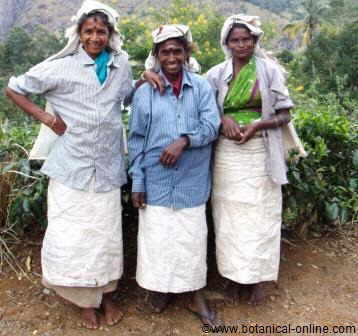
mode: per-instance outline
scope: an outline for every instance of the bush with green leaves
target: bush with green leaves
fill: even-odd
[[[22,124],[8,122],[0,123],[0,160],[1,164],[0,169],[0,183],[9,185],[9,192],[6,200],[7,210],[3,212],[5,218],[2,218],[2,226],[7,228],[12,227],[16,232],[21,233],[33,225],[34,223],[39,224],[43,227],[46,225],[46,197],[47,179],[39,170],[40,166],[39,162],[28,161],[28,152],[32,145],[34,138],[38,131],[38,126],[34,123],[26,123]]]
[[[339,112],[342,108],[336,95],[321,96],[317,95],[313,98],[305,94],[296,94],[297,107],[295,111],[295,124],[309,154],[307,158],[290,164],[289,175],[290,184],[284,188],[284,202],[285,206],[284,219],[285,224],[304,235],[308,230],[319,232],[329,230],[336,230],[346,223],[357,220],[358,204],[358,119]]]

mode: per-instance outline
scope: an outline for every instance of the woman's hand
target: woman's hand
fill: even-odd
[[[221,131],[224,136],[232,140],[236,140],[238,141],[241,139],[242,135],[241,129],[239,124],[229,116],[225,116],[221,118],[222,124],[221,128],[222,127]]]
[[[153,71],[147,70],[143,72],[143,76],[148,83],[155,89],[158,89],[161,94],[165,93],[164,92],[164,84],[165,86],[164,80],[159,74]]]
[[[184,150],[189,144],[189,140],[187,136],[182,136],[164,149],[161,155],[159,160],[162,164],[163,165],[167,167],[173,167],[182,154]]]
[[[252,138],[258,130],[258,123],[255,123],[255,122],[241,128],[242,134],[242,136],[238,143],[239,144],[243,144]]]
[[[132,197],[132,203],[134,207],[140,209],[144,209],[146,205],[145,203],[146,199],[146,193],[144,192],[132,192],[131,199]]]
[[[50,123],[46,123],[46,125],[52,129],[56,134],[60,136],[64,134],[67,128],[67,127],[63,120],[60,116],[56,115],[58,116],[50,116],[52,117]]]

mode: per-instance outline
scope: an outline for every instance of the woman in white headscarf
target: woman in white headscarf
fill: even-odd
[[[126,181],[126,175],[123,154],[123,147],[121,113],[121,103],[132,90],[132,77],[127,54],[121,50],[121,39],[116,27],[118,17],[118,13],[111,8],[96,1],[86,0],[73,20],[76,24],[67,31],[68,43],[62,51],[37,65],[21,76],[11,78],[6,92],[9,98],[27,113],[41,122],[56,134],[50,152],[38,154],[40,158],[47,157],[41,171],[50,177],[48,192],[48,225],[42,247],[42,260],[43,282],[45,286],[54,289],[58,294],[81,308],[84,325],[88,328],[95,329],[99,327],[99,320],[94,309],[102,307],[107,325],[116,324],[123,315],[112,300],[111,294],[116,288],[123,271],[122,233],[120,188]],[[42,94],[51,106],[53,113],[43,110],[28,98],[29,94]],[[38,144],[47,146],[50,139],[45,135],[51,131],[47,129],[39,138]]]
[[[281,217],[282,205],[281,186],[287,182],[283,140],[283,129],[291,141],[296,139],[296,147],[303,156],[304,152],[290,122],[290,110],[293,106],[285,82],[283,68],[260,48],[259,41],[263,34],[258,16],[234,15],[225,20],[221,33],[221,45],[227,60],[208,70],[207,77],[216,93],[217,103],[221,113],[221,135],[216,146],[213,177],[212,206],[216,237],[216,250],[219,273],[230,281],[228,288],[230,298],[237,298],[242,288],[248,289],[250,293],[249,303],[256,304],[263,300],[262,282],[277,280],[279,266]],[[160,86],[160,81],[149,73],[148,80],[154,81]]]
[[[241,289],[248,289],[250,294],[249,303],[256,304],[260,303],[264,297],[262,285],[265,281],[277,281],[279,266],[282,201],[281,186],[287,182],[283,136],[283,128],[294,139],[298,139],[292,127],[287,128],[290,118],[290,110],[293,106],[285,82],[283,69],[275,59],[271,59],[259,46],[259,40],[263,34],[258,16],[234,15],[226,20],[221,32],[221,45],[227,60],[208,71],[207,77],[216,92],[217,101],[222,117],[221,134],[215,152],[212,204],[216,238],[216,250],[219,273],[231,281],[228,287],[231,298],[236,298],[242,293]],[[301,145],[297,144],[301,154],[305,154]]]
[[[132,193],[132,200],[135,207],[139,208],[139,224],[137,270],[136,278],[139,285],[150,292],[149,301],[155,312],[160,312],[165,308],[173,294],[192,293],[193,305],[188,308],[200,317],[201,321],[212,326],[216,323],[215,314],[208,306],[200,290],[206,286],[207,267],[206,262],[207,240],[207,227],[205,213],[205,205],[210,194],[211,182],[210,161],[213,141],[217,138],[220,119],[212,89],[206,79],[194,73],[192,69],[198,65],[190,56],[192,39],[189,28],[183,25],[164,25],[153,32],[153,51],[147,61],[151,68],[156,69],[165,81],[165,89],[162,95],[148,84],[143,84],[136,92],[133,99],[129,141],[130,174],[133,180]]]

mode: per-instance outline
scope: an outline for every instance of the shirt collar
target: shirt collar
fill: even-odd
[[[223,73],[222,75],[225,82],[230,82],[233,76],[233,60],[234,59],[230,58],[224,63],[226,63],[224,69]]]
[[[192,87],[193,85],[190,77],[187,70],[186,71],[183,67],[182,89],[184,86],[188,86]],[[160,68],[160,70],[158,74],[164,79],[164,85],[166,88],[171,86],[170,82],[168,80],[164,74]]]
[[[95,60],[92,59],[83,48],[81,44],[78,49],[78,55],[80,62],[84,65],[93,65],[95,64]],[[114,51],[111,51],[110,54],[110,58],[108,64],[109,66],[120,67],[120,65],[119,58],[114,56],[120,54]]]

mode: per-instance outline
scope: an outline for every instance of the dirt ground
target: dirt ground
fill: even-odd
[[[224,290],[225,280],[217,274],[213,252],[209,256],[209,276],[206,294],[224,322],[226,326],[239,326],[238,331],[233,330],[225,333],[239,335],[252,334],[271,335],[278,334],[261,328],[275,325],[282,328],[290,324],[292,328],[306,326],[306,329],[291,330],[292,335],[319,335],[318,328],[326,326],[332,335],[334,326],[341,326],[336,334],[343,335],[358,334],[358,233],[353,231],[337,236],[306,240],[290,240],[283,243],[280,273],[278,283],[269,283],[265,285],[267,295],[264,303],[258,307],[250,306],[244,297],[238,304],[231,304],[225,301]],[[135,335],[167,336],[178,335],[199,335],[214,334],[214,332],[204,333],[200,321],[185,308],[188,299],[184,297],[177,298],[166,311],[159,315],[145,312],[142,308],[144,293],[135,283],[135,253],[129,250],[126,256],[126,272],[116,296],[117,303],[123,307],[125,315],[121,323],[113,327],[95,331],[89,331],[79,326],[79,310],[56,296],[52,291],[42,288],[40,278],[40,259],[41,235],[22,242],[16,247],[15,251],[27,272],[31,280],[23,276],[21,280],[6,267],[0,275],[0,336],[28,336],[32,335],[45,336],[120,335],[124,336]]]

